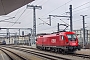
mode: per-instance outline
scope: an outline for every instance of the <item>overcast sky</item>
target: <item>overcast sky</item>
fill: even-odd
[[[90,17],[90,0],[37,0],[33,1],[34,2],[27,4],[30,5],[35,5],[42,6],[42,9],[41,10],[37,9],[36,10],[36,18],[37,24],[36,28],[37,26],[36,30],[37,28],[37,33],[52,32],[57,31],[57,23],[60,23],[61,24],[65,22],[66,23],[69,24],[70,24],[68,18],[64,18],[56,17],[58,18],[52,17],[51,26],[50,26],[46,24],[45,25],[45,22],[48,23],[49,25],[49,20],[47,19],[49,15],[60,15],[64,16],[68,15],[66,16],[70,15],[65,13],[65,12],[69,12],[69,8],[70,6],[68,5],[72,5],[73,7],[73,28],[74,30],[81,29],[82,27],[82,22],[83,24],[82,19],[83,18],[79,15],[87,15],[85,18],[85,23],[87,23],[86,25],[87,29],[90,29],[90,19],[89,21]],[[33,9],[25,8],[28,6],[26,5],[14,11],[7,15],[5,16],[9,16],[11,17],[0,16],[0,20],[9,19],[7,18],[15,17],[15,18],[7,20],[7,21],[11,21],[9,22],[0,22],[0,27],[20,27],[27,28],[25,27],[33,28]],[[21,24],[15,23],[17,24],[9,23],[12,22],[16,22],[14,21],[21,22]],[[60,30],[61,29],[64,27],[60,26]],[[41,18],[43,20],[40,20]],[[39,17],[40,19],[38,19]],[[44,22],[42,21],[46,21]],[[61,21],[65,21],[63,22]]]

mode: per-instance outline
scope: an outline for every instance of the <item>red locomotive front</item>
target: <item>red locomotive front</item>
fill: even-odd
[[[78,49],[79,51],[80,47],[78,43],[78,39],[75,33],[73,32],[61,32],[59,33],[52,34],[39,36],[37,38],[36,44],[37,48],[47,50],[51,50],[61,52],[59,51],[65,52],[69,51],[72,52],[77,50]]]

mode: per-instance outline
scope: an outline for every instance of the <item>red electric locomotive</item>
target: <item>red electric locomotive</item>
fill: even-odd
[[[39,49],[48,50],[60,52],[66,53],[67,52],[73,52],[77,50],[80,50],[80,45],[78,43],[78,39],[75,33],[73,32],[60,32],[58,33],[57,33],[45,35],[38,36],[36,42],[36,47]]]

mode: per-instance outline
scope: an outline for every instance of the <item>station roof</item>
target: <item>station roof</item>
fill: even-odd
[[[5,15],[21,7],[35,0],[0,0],[0,15]]]

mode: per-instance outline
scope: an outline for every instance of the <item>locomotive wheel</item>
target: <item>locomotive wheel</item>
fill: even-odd
[[[55,49],[56,54],[57,53],[57,49]]]

